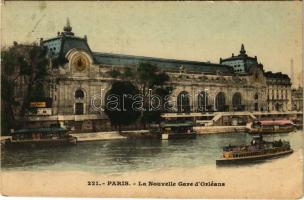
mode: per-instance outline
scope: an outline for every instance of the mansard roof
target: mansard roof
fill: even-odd
[[[291,80],[287,74],[284,74],[280,72],[274,73],[270,71],[266,72],[264,74],[267,80],[267,83],[270,84],[289,85],[292,85]]]
[[[82,50],[88,53],[93,59],[95,64],[118,67],[132,67],[137,66],[141,63],[147,63],[155,65],[163,70],[171,71],[180,71],[180,69],[186,70],[188,72],[218,73],[233,74],[234,72],[233,67],[226,65],[220,64],[216,64],[208,62],[181,60],[149,57],[129,55],[106,53],[96,52],[92,52],[87,42],[86,37],[82,38],[76,36],[72,31],[69,20],[68,20],[63,32],[58,32],[56,37],[47,40],[41,41],[41,44],[46,47],[47,47],[49,55],[53,58],[54,62],[54,66],[62,64],[67,62],[65,56],[69,50],[73,49],[77,49]]]
[[[49,39],[45,40],[41,39],[41,45],[47,47],[48,53],[49,56],[53,58],[55,66],[56,65],[61,64],[67,62],[65,58],[65,56],[70,49],[77,49],[85,51],[91,55],[92,55],[92,53],[89,46],[87,42],[86,36],[83,38],[78,37],[72,32],[72,28],[70,25],[69,19],[67,19],[67,23],[65,27],[63,28],[63,32],[58,32],[56,37]]]
[[[266,77],[266,78],[273,79],[286,79],[290,80],[289,76],[287,74],[283,74],[282,72],[273,73],[272,71],[268,71],[264,73]]]
[[[255,57],[251,57],[247,55],[240,55],[236,56],[232,55],[231,57],[223,59],[220,60],[220,62],[228,61],[241,60],[250,60],[257,61],[257,58]]]
[[[97,64],[106,65],[110,65],[126,67],[132,67],[137,66],[141,63],[147,63],[155,65],[164,70],[173,71],[179,71],[182,66],[186,71],[191,72],[216,73],[218,72],[222,73],[233,74],[234,72],[233,67],[226,65],[218,64],[207,62],[194,61],[184,60],[171,59],[151,57],[139,56],[119,54],[105,53],[93,52],[94,59]]]
[[[251,57],[246,54],[246,51],[244,46],[242,43],[241,47],[240,54],[236,56],[235,57],[233,53],[232,56],[228,58],[222,59],[221,57],[220,62],[221,63],[227,61],[242,60],[252,60],[257,62],[257,57],[255,56],[256,57]]]
[[[48,52],[50,55],[52,57],[56,59],[57,58],[64,58],[64,57],[69,50],[74,48],[83,50],[91,54],[91,51],[87,43],[86,39],[74,36],[75,35],[68,35],[60,33],[57,37],[46,40],[42,42],[42,45],[47,47],[48,48]]]

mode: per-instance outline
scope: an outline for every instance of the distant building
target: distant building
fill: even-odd
[[[292,89],[291,94],[291,98],[292,110],[299,111],[303,111],[303,89],[304,88],[300,87],[296,89]]]
[[[267,92],[268,110],[273,111],[287,111],[291,110],[291,81],[287,74],[283,74],[280,72],[276,73],[270,72],[266,72],[265,75],[267,79]]]

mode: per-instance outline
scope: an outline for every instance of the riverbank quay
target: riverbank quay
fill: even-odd
[[[72,136],[77,138],[77,142],[84,142],[95,141],[110,140],[123,139],[127,139],[127,137],[119,134],[118,132],[113,131],[111,132],[99,132],[81,133],[77,133],[69,134]],[[1,139],[1,144],[5,144],[5,141],[12,138],[10,137],[12,136],[1,136],[0,141]]]
[[[75,133],[71,133],[70,135],[77,138],[77,142],[84,142],[95,141],[112,140],[123,139],[139,137],[147,136],[149,133],[149,131],[147,130],[136,130],[132,131],[123,131],[120,133],[116,131],[102,132],[95,132]],[[2,144],[4,144],[6,140],[11,139],[11,136],[1,136],[0,139]]]
[[[237,132],[242,132],[242,133],[247,131],[247,126],[198,126],[193,128],[197,133],[198,135],[211,134],[217,134]]]
[[[148,130],[134,130],[130,131],[123,131],[120,133],[116,131],[107,132],[85,133],[76,133],[70,134],[75,137],[76,137],[78,142],[95,141],[107,140],[124,139],[138,139],[153,138],[153,134]],[[210,127],[196,126],[198,127],[193,127],[195,131],[197,131],[198,136],[199,135],[212,134],[219,134],[226,133],[239,132],[241,133],[246,132],[246,126],[208,126]]]
[[[144,138],[151,137],[151,134],[149,130],[134,130],[130,131],[123,131],[120,133],[117,131],[103,132],[99,132],[79,133],[72,133],[71,135],[77,138],[77,142],[99,141],[106,140],[129,139],[127,138]]]
[[[131,131],[122,131],[120,134],[118,131],[100,132],[96,132],[74,133],[69,134],[77,138],[77,142],[103,141],[108,140],[129,139],[146,139],[153,138],[154,135],[156,139],[156,135],[152,133],[148,130],[133,130]],[[224,133],[239,132],[245,132],[246,130],[246,126],[208,126],[210,127],[196,126],[198,127],[194,127],[194,130],[197,131],[197,135],[212,134]],[[1,136],[1,143],[4,144],[6,140],[11,138],[11,136]]]
[[[148,130],[132,130],[128,131],[123,131],[120,133],[117,131],[94,132],[72,133],[69,134],[77,138],[77,142],[101,141],[106,140],[130,139],[142,139],[157,138],[157,135],[154,133],[152,133]],[[197,135],[215,134],[236,133],[242,133],[247,132],[252,123],[247,123],[246,125],[228,126],[194,126],[193,128],[197,133]],[[1,144],[4,144],[6,140],[11,139],[11,136],[1,136],[0,139],[1,140]]]
[[[71,134],[72,136],[77,138],[77,142],[82,142],[95,141],[108,140],[125,139],[128,137],[122,135],[115,131],[110,131],[112,132],[100,132],[82,133],[75,133]]]
[[[97,141],[108,140],[124,139],[133,138],[144,138],[151,137],[151,134],[149,130],[134,130],[130,131],[123,131],[119,133],[118,131],[102,132],[98,132],[80,133],[76,133],[70,134],[73,136],[77,138],[77,142]]]

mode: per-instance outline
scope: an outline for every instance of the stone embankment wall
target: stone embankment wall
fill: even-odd
[[[246,126],[207,126],[205,127],[194,127],[194,130],[197,131],[197,134],[212,134],[223,133],[240,132],[245,132],[246,130]]]

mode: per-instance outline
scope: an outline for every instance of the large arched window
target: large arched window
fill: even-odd
[[[254,105],[254,109],[255,111],[259,111],[258,99],[259,97],[258,98],[258,94],[257,92],[254,96],[255,101]]]
[[[208,106],[208,93],[205,91],[204,91],[200,93],[197,98],[199,99],[197,99],[198,101],[198,111],[206,111]]]
[[[178,112],[190,112],[190,98],[188,92],[184,91],[183,91],[181,92],[180,92],[177,98],[177,104]]]
[[[84,113],[84,101],[83,103],[84,96],[84,92],[80,89],[79,89],[75,91],[75,114],[78,115],[83,115]]]
[[[238,111],[243,110],[242,105],[242,101],[241,94],[238,92],[234,94],[232,98],[232,102],[233,110]]]
[[[215,103],[215,107],[217,111],[226,111],[227,109],[225,97],[225,94],[223,92],[219,92],[216,96]]]
[[[75,98],[80,98],[80,99],[84,98],[84,93],[81,89],[77,89],[79,90],[76,90],[75,94]]]

